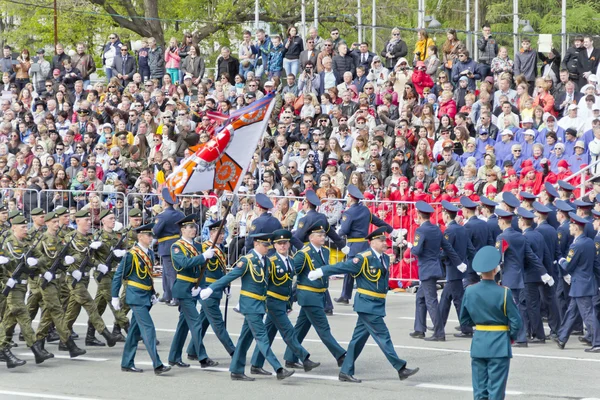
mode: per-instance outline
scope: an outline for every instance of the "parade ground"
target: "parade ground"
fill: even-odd
[[[360,384],[338,382],[339,367],[312,329],[304,343],[313,361],[321,362],[321,366],[308,373],[298,370],[294,376],[280,382],[274,377],[256,377],[256,382],[231,382],[228,370],[230,358],[209,328],[205,343],[209,356],[220,364],[214,368],[201,369],[199,363],[185,359],[192,367],[184,369],[174,367],[167,375],[155,376],[147,353],[140,343],[135,366],[146,370],[143,374],[121,373],[120,366],[123,342],[113,347],[92,348],[83,346],[88,317],[83,310],[74,328],[80,336],[77,345],[87,350],[87,354],[71,361],[67,352],[58,352],[56,343],[46,345],[46,349],[55,354],[55,358],[35,366],[32,354],[21,341],[13,351],[17,357],[27,360],[27,365],[11,370],[2,367],[0,385],[0,399],[55,399],[59,400],[118,399],[187,399],[200,398],[256,400],[273,399],[326,399],[330,400],[373,399],[471,399],[470,339],[454,338],[457,319],[454,309],[446,327],[446,341],[432,343],[409,337],[414,321],[414,294],[390,292],[387,298],[387,323],[398,355],[408,361],[408,368],[420,367],[420,373],[402,382],[371,338],[356,364],[355,377],[363,380]],[[576,337],[572,337],[562,351],[549,339],[545,345],[532,345],[514,350],[507,392],[508,399],[600,399],[600,356],[586,353]],[[163,363],[167,365],[169,349],[179,315],[175,307],[158,304],[151,311],[160,343],[158,350]],[[334,316],[329,317],[333,335],[345,349],[348,344],[357,318],[351,307],[335,304]],[[232,288],[227,327],[235,344],[244,318],[232,310],[238,299],[240,286],[238,281]],[[273,345],[273,351],[282,363],[285,345],[278,335]],[[339,297],[342,280],[332,280],[330,286],[332,297]],[[294,323],[300,308],[296,303],[290,317]],[[110,327],[112,319],[108,310],[103,317]],[[161,279],[155,279],[156,290],[161,292]],[[95,294],[96,286],[93,280],[90,285],[90,293]],[[249,358],[245,373],[250,376]],[[273,371],[267,364],[264,369]]]

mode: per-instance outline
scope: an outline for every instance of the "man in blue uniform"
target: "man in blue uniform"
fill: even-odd
[[[269,212],[274,206],[270,199],[265,194],[257,194],[255,198],[256,202],[254,210],[258,217],[253,220],[249,229],[250,235],[246,236],[245,246],[248,253],[253,249],[252,243],[253,243],[253,234],[271,233],[279,229],[282,229],[282,225],[278,219],[272,216]],[[271,247],[269,253],[273,253],[274,251]]]
[[[163,294],[161,301],[168,305],[175,306],[179,303],[172,298],[172,288],[175,282],[176,275],[171,258],[171,247],[174,242],[180,238],[180,228],[175,222],[180,220],[186,216],[183,213],[173,208],[175,201],[171,196],[167,188],[163,188],[162,192],[163,204],[162,203],[163,211],[156,216],[153,232],[158,242],[158,252],[161,259],[162,267],[162,278]]]
[[[315,281],[336,274],[345,273],[352,274],[356,279],[358,293],[354,302],[354,310],[358,313],[358,318],[348,350],[339,374],[339,380],[345,382],[359,383],[362,381],[354,377],[355,362],[361,353],[369,337],[372,336],[390,363],[398,373],[399,379],[403,380],[417,373],[419,368],[410,369],[406,367],[407,362],[399,358],[394,348],[389,331],[384,321],[389,272],[390,258],[385,252],[387,248],[387,240],[386,233],[391,233],[392,229],[384,226],[377,229],[367,236],[371,248],[357,254],[349,261],[322,267],[308,273],[308,280]]]
[[[182,351],[189,330],[191,333],[195,348],[201,348],[202,342],[200,316],[196,308],[196,302],[193,298],[199,294],[201,289],[197,284],[200,277],[200,266],[208,260],[214,257],[215,249],[209,248],[201,253],[201,246],[194,243],[193,239],[197,234],[197,214],[192,214],[176,222],[181,228],[181,237],[171,247],[171,256],[176,273],[176,278],[173,288],[173,298],[179,302],[179,319],[169,354],[169,365],[185,368],[190,366],[182,361]],[[201,359],[209,358],[206,356]]]
[[[241,278],[240,305],[240,311],[244,316],[244,321],[237,345],[230,366],[231,379],[237,381],[254,381],[254,378],[246,376],[244,372],[247,352],[254,338],[260,351],[276,371],[278,381],[293,375],[294,371],[283,368],[271,349],[264,323],[263,318],[266,311],[265,304],[267,288],[267,277],[269,273],[269,262],[267,255],[271,246],[271,233],[258,233],[251,236],[253,250],[246,255],[240,258],[235,267],[227,274],[200,292],[201,299],[206,300],[216,291],[221,291],[236,279]]]
[[[368,249],[369,245],[365,238],[368,234],[370,223],[380,227],[392,227],[376,216],[372,214],[368,208],[359,202],[364,198],[363,193],[355,186],[351,184],[348,187],[348,208],[344,211],[339,232],[341,236],[346,236],[347,244],[349,248],[348,257],[351,258],[360,252]],[[351,298],[354,284],[354,279],[351,274],[345,274],[342,293],[339,298],[334,299],[337,303],[348,304]]]
[[[592,213],[594,216],[594,228],[599,232],[594,239],[596,253],[596,257],[594,267],[596,282],[600,287],[600,212],[593,209]],[[595,314],[597,319],[600,321],[600,288],[596,295],[592,297],[592,300]],[[584,337],[579,337],[580,342],[584,343],[585,345],[592,346],[591,332],[588,331]]]
[[[557,209],[554,203],[555,199],[559,198],[559,194],[555,187],[551,183],[547,182],[544,185],[544,190],[540,194],[539,200],[541,204],[550,209],[550,211],[548,214],[547,221],[554,229],[558,229],[559,224],[556,217]]]
[[[577,314],[581,315],[584,323],[591,336],[592,347],[584,350],[588,352],[600,353],[600,323],[596,317],[592,303],[592,297],[598,294],[598,283],[595,278],[598,274],[596,262],[596,251],[594,241],[584,234],[584,228],[588,221],[572,212],[568,214],[571,220],[570,227],[570,232],[574,239],[565,258],[559,259],[559,266],[565,272],[564,279],[571,284],[569,305],[556,339],[556,343],[560,349],[564,349],[575,324]]]
[[[444,233],[444,237],[450,244],[464,265],[467,265],[471,261],[475,254],[475,249],[467,232],[466,227],[458,224],[455,219],[459,210],[458,207],[447,201],[443,200],[442,205],[444,209],[442,216],[446,229]],[[444,258],[443,262],[445,266],[446,274],[446,283],[443,289],[439,303],[439,311],[440,324],[445,327],[449,314],[453,302],[458,316],[464,292],[463,280],[467,271],[465,266],[458,268],[451,265],[448,259]],[[470,209],[472,201],[466,197],[462,197],[461,202],[463,205],[463,214],[465,218],[470,217],[467,224],[472,223],[471,217],[477,220],[473,225],[483,223],[482,227],[487,233],[487,226],[484,221],[478,219],[474,214],[475,208]],[[460,325],[461,332],[454,334],[455,337],[464,338],[472,337],[473,331],[471,327]]]
[[[594,204],[592,203],[585,202],[581,200],[576,200],[572,203],[576,208],[576,214],[588,221],[584,228],[584,234],[589,238],[593,240],[596,235],[596,232],[593,226],[593,217],[591,213],[592,207],[593,209]]]
[[[476,252],[484,246],[493,244],[492,233],[491,233],[487,223],[476,216],[477,204],[467,197],[463,196],[459,201],[463,208],[463,216],[465,221],[464,225],[464,229],[461,233],[467,237]],[[479,276],[474,272],[470,266],[470,263],[466,263],[468,267],[463,280],[465,287],[479,281]],[[460,307],[460,301],[457,307]]]
[[[497,207],[496,212],[497,213],[499,226],[502,232],[497,238],[496,243],[496,248],[501,251],[505,249],[503,253],[503,259],[502,276],[501,281],[503,285],[511,289],[514,302],[519,305],[519,311],[521,315],[521,320],[525,318],[526,309],[520,301],[520,297],[524,288],[524,268],[531,268],[538,272],[539,276],[543,275],[542,271],[543,267],[540,260],[533,252],[529,244],[523,235],[512,228],[512,220],[515,215]],[[527,333],[525,328],[521,327],[518,334],[515,346],[520,347],[527,347]]]
[[[298,340],[301,344],[312,325],[322,341],[337,361],[339,367],[343,364],[346,351],[338,343],[332,335],[328,321],[324,311],[324,296],[329,284],[329,279],[325,277],[315,281],[311,281],[307,278],[309,272],[329,264],[329,250],[324,247],[326,234],[324,225],[316,223],[308,229],[309,243],[293,256],[295,272],[297,279],[297,300],[301,308],[294,329]],[[303,368],[293,350],[288,346],[284,356],[286,367],[297,368]]]
[[[504,210],[514,215],[516,209],[520,206],[520,202],[515,195],[510,192],[503,192],[501,195],[502,200],[501,205]],[[523,233],[522,232],[518,225],[518,218],[512,218],[511,225],[514,230],[519,233]]]
[[[498,218],[495,212],[496,207],[499,204],[482,195],[480,198],[482,208],[481,208],[483,216],[487,218],[486,223],[493,243],[495,243],[497,236],[502,232],[498,225]]]
[[[555,282],[553,278],[548,274],[545,266],[552,264],[553,260],[551,259],[549,250],[542,235],[533,228],[535,215],[531,212],[521,207],[516,210],[519,217],[519,226],[523,232],[523,234],[533,253],[537,255],[542,264],[542,275],[538,268],[525,265],[524,272],[524,291],[520,299],[520,303],[525,307],[527,311],[523,322],[524,326],[529,327],[532,338],[528,340],[528,343],[545,343],[545,334],[541,314],[540,292],[543,285],[553,286]]]
[[[417,257],[418,263],[420,284],[416,296],[416,304],[414,330],[409,336],[416,338],[423,338],[428,341],[445,341],[445,333],[444,326],[438,314],[437,280],[443,278],[443,273],[440,261],[440,248],[443,249],[445,255],[448,259],[448,265],[454,268],[466,269],[466,266],[443,235],[439,227],[430,223],[430,216],[434,211],[432,206],[422,201],[416,201],[418,227],[416,231],[413,244],[408,244],[412,254]],[[434,331],[432,336],[425,338],[427,311],[434,323]]]
[[[230,297],[230,288],[226,287],[223,291],[214,291],[209,298],[200,301],[202,305],[200,313],[201,335],[203,340],[209,326],[211,326],[215,334],[224,347],[227,352],[232,356],[235,350],[235,346],[232,341],[227,330],[220,308],[220,304],[223,294]],[[222,221],[219,220],[208,226],[210,240],[204,242],[201,246],[201,251],[204,252],[214,245],[215,257],[208,260],[201,266],[205,271],[199,286],[203,289],[215,282],[227,274],[227,257],[221,250],[219,246],[224,242],[224,233],[222,230],[217,238],[218,231]],[[212,367],[218,365],[218,362],[214,361],[207,356],[202,342],[200,352],[200,363],[202,368]],[[188,359],[193,360],[198,360],[198,352],[191,340],[187,349]]]
[[[270,345],[279,331],[285,343],[302,362],[303,369],[307,372],[321,365],[309,359],[310,355],[306,349],[298,342],[293,326],[288,317],[287,312],[292,293],[292,284],[295,273],[293,262],[289,255],[292,233],[284,229],[274,231],[272,240],[276,253],[269,258],[270,264],[270,270],[267,278],[268,282],[266,303],[267,311],[265,325]],[[272,375],[263,369],[265,358],[257,347],[255,348],[251,364],[251,374],[264,375]]]
[[[151,307],[158,302],[153,286],[152,269],[152,261],[154,257],[151,247],[153,239],[153,223],[135,228],[138,242],[132,247],[122,259],[113,277],[111,293],[112,297],[111,303],[115,309],[119,310],[121,306],[119,296],[119,292],[123,281],[127,281],[126,296],[126,302],[132,310],[132,316],[128,333],[123,352],[121,364],[121,370],[125,372],[144,372],[135,366],[134,361],[139,339],[142,340],[152,360],[155,374],[159,375],[169,371],[171,367],[162,364],[156,348],[156,330],[150,314]]]
[[[522,322],[518,308],[513,300],[514,296],[510,289],[496,284],[494,277],[500,270],[501,253],[492,246],[486,246],[477,253],[473,261],[473,269],[480,273],[482,278],[479,283],[466,288],[460,314],[460,325],[468,325],[476,328],[471,345],[471,358],[473,394],[476,400],[490,399],[499,400],[504,399],[512,354],[511,341],[515,340],[522,326]]]
[[[560,180],[556,183],[558,183],[558,191],[560,196],[560,200],[564,200],[567,204],[573,208],[576,208],[571,200],[573,193],[573,192],[576,188],[572,185],[562,180]]]

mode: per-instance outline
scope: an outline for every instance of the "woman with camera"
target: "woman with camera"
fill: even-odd
[[[393,28],[391,34],[390,40],[386,42],[381,53],[381,57],[383,57],[385,66],[391,72],[393,71],[398,61],[401,57],[405,57],[408,53],[408,48],[405,42],[401,39],[400,28]]]

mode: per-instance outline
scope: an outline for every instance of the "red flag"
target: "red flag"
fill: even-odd
[[[502,247],[501,252],[503,253],[507,250],[509,246],[508,242],[504,239],[502,239]]]

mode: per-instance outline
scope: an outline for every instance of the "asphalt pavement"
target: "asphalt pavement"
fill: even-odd
[[[70,360],[67,352],[59,352],[56,344],[46,344],[46,349],[54,353],[56,357],[36,366],[31,351],[21,342],[13,351],[18,357],[28,360],[27,365],[11,370],[0,366],[0,399],[45,399],[68,400],[101,399],[182,399],[208,396],[212,399],[242,398],[246,400],[273,399],[326,399],[330,400],[415,398],[420,400],[439,399],[449,400],[472,399],[469,349],[470,339],[454,338],[457,316],[453,311],[446,327],[446,341],[431,343],[409,337],[414,322],[414,294],[389,292],[386,319],[398,355],[407,361],[409,368],[420,367],[420,373],[402,382],[374,341],[370,339],[356,364],[355,377],[362,379],[360,384],[338,382],[338,367],[333,357],[322,343],[314,330],[310,331],[304,343],[313,361],[321,361],[321,366],[308,373],[298,370],[295,375],[283,381],[277,381],[275,377],[258,377],[255,382],[231,382],[228,370],[230,358],[210,329],[204,340],[209,356],[220,364],[215,368],[201,369],[198,362],[187,361],[193,365],[188,369],[175,368],[163,376],[154,375],[149,357],[142,343],[137,350],[136,366],[146,370],[141,374],[124,373],[119,370],[123,344],[119,343],[113,348],[88,348],[85,356]],[[600,399],[600,355],[587,353],[576,337],[572,337],[563,351],[552,342],[514,350],[506,398],[519,399]],[[151,312],[160,342],[159,354],[165,365],[178,317],[177,308],[158,303]],[[349,343],[356,320],[352,307],[336,305],[333,316],[329,317],[333,335],[344,348]],[[229,304],[228,329],[235,343],[241,329],[244,317],[232,311],[239,296],[239,282],[234,282],[232,297]],[[83,349],[88,317],[83,309],[74,328],[81,338],[77,342]],[[272,350],[282,363],[285,345],[278,335]],[[331,297],[337,297],[341,291],[341,280],[331,280]],[[113,318],[109,310],[103,316],[107,325],[112,326]],[[296,303],[290,317],[294,323],[300,308]],[[90,291],[94,294],[96,286],[92,280]],[[160,280],[155,280],[155,285],[160,292]],[[246,373],[251,374],[247,364]],[[265,369],[272,370],[268,364]]]

